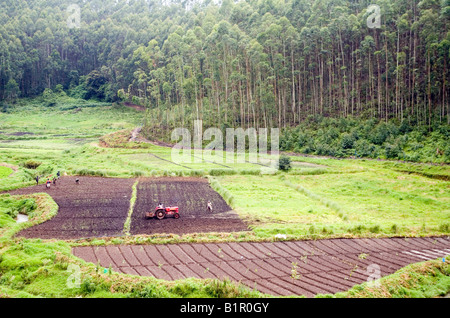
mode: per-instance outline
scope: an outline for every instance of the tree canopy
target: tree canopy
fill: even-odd
[[[387,120],[391,118],[407,119],[429,125],[433,122],[450,122],[449,110],[450,0],[287,0],[203,1],[109,0],[5,0],[0,2],[0,99],[10,101],[20,97],[36,96],[59,85],[69,93],[110,101],[123,99],[147,106],[151,110],[146,122],[149,131],[190,124],[193,119],[202,119],[206,125],[221,127],[284,127],[295,126],[310,115],[338,117],[358,116]],[[75,4],[80,8],[80,27],[69,27],[69,6]],[[368,5],[377,5],[380,9],[380,28],[370,28],[367,23],[372,13]]]

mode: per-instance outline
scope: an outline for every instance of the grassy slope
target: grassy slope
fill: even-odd
[[[13,173],[13,170],[11,168],[0,166],[0,179],[8,177],[9,175]]]
[[[328,171],[320,171],[316,174],[289,174],[278,176],[227,176],[219,177],[219,181],[232,195],[236,204],[236,210],[243,216],[251,220],[255,232],[262,236],[272,236],[278,233],[288,234],[296,238],[341,236],[345,235],[356,236],[391,235],[441,235],[450,233],[450,199],[448,195],[449,182],[413,174],[402,173],[384,167],[382,163],[376,165],[372,162],[366,166],[364,162],[341,162],[334,167],[330,167]],[[323,163],[329,163],[328,159]]]

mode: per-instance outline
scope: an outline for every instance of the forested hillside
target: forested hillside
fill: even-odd
[[[190,125],[193,119],[202,119],[205,126],[228,127],[293,127],[310,115],[341,117],[355,116],[386,121],[393,118],[431,127],[435,123],[449,123],[450,33],[448,29],[450,17],[450,0],[247,0],[236,3],[226,0],[219,4],[208,1],[195,4],[150,0],[91,0],[87,1],[65,0],[1,0],[0,5],[0,99],[5,103],[13,103],[16,98],[34,96],[64,89],[72,96],[110,101],[124,100],[147,106],[149,110],[145,130],[148,134],[166,132],[170,128]],[[371,13],[367,9],[373,3],[381,8],[381,28],[369,28],[366,21]],[[68,6],[78,4],[81,9],[80,28],[68,28]]]

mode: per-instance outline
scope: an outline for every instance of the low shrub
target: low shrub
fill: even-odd
[[[27,160],[24,164],[24,167],[28,169],[36,169],[43,163],[38,161],[33,160],[29,159],[31,160]]]

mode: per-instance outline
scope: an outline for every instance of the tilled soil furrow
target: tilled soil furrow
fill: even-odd
[[[154,277],[154,275],[144,266],[135,266],[134,268],[138,274],[138,275],[143,276]]]
[[[261,258],[262,254],[259,250],[254,248],[259,244],[253,243],[244,242],[240,243],[230,243],[230,247],[236,251],[238,253],[242,253],[240,254],[246,258],[251,259]]]
[[[269,252],[272,258],[276,256],[281,257],[289,257],[292,255],[291,254],[286,252],[283,250],[278,248],[280,242],[275,242],[271,243],[263,242],[265,243],[260,243],[255,246],[266,249],[268,254]]]
[[[348,251],[341,249],[343,248],[338,247],[335,245],[330,241],[317,241],[313,243],[317,246],[316,247],[320,249],[328,255],[338,255],[344,253],[348,253]]]
[[[225,262],[211,263],[205,264],[206,268],[210,273],[214,275],[214,278],[223,279],[231,279],[236,281],[240,281],[246,277],[241,273],[240,269],[236,270],[236,267],[239,268],[239,266],[233,266],[233,264],[237,262],[233,262],[235,261],[226,263]]]
[[[309,257],[306,264],[305,265],[301,265],[301,263],[298,263],[298,266],[302,266],[304,267],[308,266],[311,268],[315,268],[309,271],[312,273],[323,271],[330,271],[334,270],[338,268],[334,261],[329,261],[330,256],[317,256],[315,257]]]
[[[339,289],[332,285],[330,285],[325,281],[321,278],[318,277],[314,274],[308,274],[306,275],[302,275],[298,282],[301,282],[310,285],[315,286],[321,292],[318,292],[322,294],[331,293],[335,294],[334,293],[339,291]]]
[[[399,268],[403,267],[405,263],[403,260],[399,260],[396,256],[394,253],[394,255],[390,255],[386,252],[387,253],[380,253],[374,254],[374,260],[378,260],[385,261],[390,264],[392,268]],[[367,257],[370,258],[370,255]]]
[[[55,200],[59,207],[57,216],[43,223],[21,231],[16,235],[30,238],[55,239],[69,239],[111,236],[121,236],[129,205],[134,179],[87,177],[79,177],[79,185],[75,181],[75,177],[62,177],[55,186],[48,189],[41,185],[10,191],[11,194],[24,194],[46,192]]]
[[[240,259],[242,255],[233,250],[228,243],[218,243],[217,246],[227,257],[230,260],[238,260]]]
[[[434,251],[441,253],[442,255],[446,255],[445,256],[450,254],[450,249],[438,249],[440,250],[435,249]]]
[[[286,289],[282,286],[275,284],[269,280],[258,279],[258,280],[251,281],[247,280],[242,281],[242,285],[243,284],[250,288],[259,290],[261,292],[279,296],[289,295],[292,294],[292,291]]]
[[[320,288],[312,284],[308,283],[300,277],[301,278],[294,281],[291,277],[287,276],[283,276],[281,277],[268,280],[273,284],[286,288],[288,290],[282,296],[295,295],[304,295],[308,297],[314,297],[314,295],[324,293],[323,289]]]
[[[440,244],[441,248],[446,248],[450,247],[450,236],[446,236],[448,237],[433,237],[432,239],[437,241]]]
[[[426,257],[422,255],[413,253],[409,251],[403,251],[402,253],[411,256],[409,257],[414,257],[416,258],[416,262],[420,262],[423,261],[428,260],[428,257]]]
[[[210,272],[208,267],[203,265],[204,264],[193,263],[191,264],[186,264],[186,265],[190,270],[194,272],[202,279],[212,278],[216,278],[216,276],[212,273]]]
[[[309,262],[306,263],[298,262],[294,259],[287,260],[289,259],[284,259],[283,263],[284,263],[287,268],[286,271],[285,269],[286,274],[291,274],[292,271],[295,265],[296,262],[297,264],[297,272],[301,273],[302,274],[313,273],[317,271],[324,270],[323,267],[321,270],[318,264],[319,263]]]
[[[351,239],[333,239],[332,241],[337,247],[347,251],[352,254],[361,253],[361,247],[358,245],[354,243],[353,243]]]
[[[300,257],[309,255],[311,252],[311,248],[310,248],[305,244],[300,244],[303,242],[288,241],[283,242],[286,244],[288,248],[292,250],[295,254],[294,256],[296,256]]]
[[[178,258],[180,263],[183,264],[194,263],[195,261],[186,253],[184,251],[179,245],[171,245],[171,252]]]
[[[401,250],[403,247],[404,246],[398,243],[400,242],[396,241],[395,241],[391,238],[380,238],[378,239],[384,243],[382,244],[389,246],[390,250],[395,251]]]
[[[411,249],[411,245],[406,242],[408,241],[405,241],[405,238],[393,237],[395,238],[390,238],[390,240],[392,243],[397,245],[399,250],[403,251],[409,249]]]
[[[324,247],[323,244],[318,244],[318,241],[307,241],[305,242],[311,249],[312,250],[310,255],[323,255],[331,253],[333,253],[333,251],[332,250],[328,251],[329,252],[323,250]],[[321,246],[318,246],[319,245]]]
[[[106,268],[108,268],[111,266],[112,266],[117,269],[117,267],[114,262],[110,257],[107,251],[104,247],[98,247],[94,248],[95,257],[100,261],[100,265]]]
[[[137,266],[141,265],[141,264],[134,254],[130,246],[118,246],[120,251],[123,256],[131,266]]]
[[[145,244],[144,249],[147,255],[152,261],[155,265],[160,266],[160,265],[165,263],[165,259],[164,258],[159,252],[157,248],[153,245],[146,245]]]
[[[118,271],[125,274],[134,275],[143,276],[147,276],[140,272],[138,272],[136,267],[120,267]]]
[[[230,265],[233,269],[241,275],[242,275],[242,279],[247,279],[254,280],[262,277],[256,273],[258,272],[254,270],[258,268],[255,268],[253,262],[252,264],[250,260],[245,260],[243,261],[234,261],[226,263],[226,265]]]
[[[288,245],[284,242],[275,242],[274,244],[276,248],[280,251],[282,251],[286,254],[284,255],[294,256],[294,257],[298,256],[298,253],[294,250],[290,249]]]
[[[166,233],[180,234],[210,232],[225,232],[248,231],[248,228],[235,212],[229,207],[221,196],[215,191],[211,187],[206,179],[202,178],[172,177],[162,177],[160,178],[141,178],[137,190],[137,198],[131,224],[130,234],[143,234]],[[143,213],[154,210],[159,201],[166,206],[170,206],[175,205],[179,207],[180,218],[176,220],[169,218],[161,220],[152,219],[146,220]],[[208,213],[206,208],[208,201],[211,201],[213,206],[213,213]]]
[[[235,260],[234,258],[230,256],[221,249],[218,245],[214,244],[207,244],[205,246],[211,254],[213,254],[223,261],[228,261]]]
[[[245,279],[246,275],[244,274],[245,270],[242,264],[238,261],[232,261],[230,262],[225,262],[215,263],[227,276],[237,281],[239,281],[243,279]]]
[[[388,259],[400,267],[403,267],[414,262],[416,262],[416,259],[408,256],[409,255],[398,253],[399,252],[395,252],[391,253],[379,253],[380,257],[384,259]]]
[[[171,252],[171,246],[169,245],[155,245],[156,248],[163,258],[165,263],[170,264],[176,264],[180,263],[179,259]]]
[[[388,252],[397,250],[397,248],[393,247],[389,244],[387,243],[383,240],[379,238],[373,238],[375,239],[371,239],[371,242],[380,246],[384,250],[381,252]]]
[[[180,272],[176,266],[171,264],[171,265],[162,266],[162,269],[166,271],[167,271],[168,275],[172,276],[171,277],[171,280],[177,280],[187,278],[183,272]]]
[[[293,278],[292,276],[280,276],[282,277],[274,278],[270,279],[270,282],[281,287],[283,287],[289,291],[282,296],[297,295],[302,295],[307,296],[313,294],[323,293],[323,289],[317,287],[308,283],[300,277]]]
[[[202,278],[199,274],[191,270],[188,265],[182,264],[177,264],[173,266],[176,268],[177,272],[178,271],[184,275],[187,278],[191,277],[196,278]]]
[[[180,244],[179,247],[188,255],[195,261],[193,262],[200,263],[207,262],[207,260],[196,252],[192,245],[186,244]]]
[[[356,279],[362,282],[368,281],[367,280],[370,274],[366,273],[365,271],[361,271],[357,269],[356,270],[346,271],[345,270],[339,271],[343,275],[344,279],[350,280],[351,279]]]
[[[348,239],[344,239],[340,241],[340,244],[343,245],[347,246],[347,249],[353,251],[348,254],[368,254],[367,244],[364,244],[364,246],[362,246],[354,241],[355,240]]]
[[[123,255],[120,249],[120,246],[116,246],[112,245],[110,246],[106,246],[102,247],[114,262],[117,267],[133,266],[133,265],[129,263],[127,258]]]
[[[355,240],[355,242],[372,253],[386,252],[389,251],[388,249],[378,244],[373,243],[371,239],[363,238],[361,239]]]
[[[291,274],[291,273],[293,266],[292,262],[286,259],[282,258],[273,259],[267,258],[269,259],[264,259],[264,262],[262,264],[266,270],[270,271],[277,277]],[[300,271],[303,273],[307,273],[310,272],[315,269],[315,268],[308,266],[309,267],[304,266],[306,267],[300,267]],[[255,265],[256,264],[260,264],[258,260],[254,260]]]
[[[250,281],[244,280],[246,281],[241,281],[240,284],[245,287],[255,290],[258,290],[259,292],[267,294],[272,295],[280,296],[281,294],[277,291],[263,284],[259,284],[259,280],[258,282],[254,281]],[[262,281],[263,283],[265,282],[263,281]]]
[[[196,252],[197,254],[202,256],[204,258],[209,262],[220,262],[221,260],[219,257],[214,254],[208,249],[207,244],[193,244],[192,247]]]
[[[357,253],[358,251],[359,250],[355,247],[351,248],[346,244],[345,243],[338,240],[333,239],[333,240],[322,241],[326,246],[328,242],[329,243],[328,245],[335,250],[338,254],[347,253]]]
[[[270,270],[266,270],[265,268],[261,266],[261,263],[259,263],[254,260],[250,260],[246,262],[246,265],[251,269],[253,269],[254,273],[258,275],[260,277],[264,279],[270,278],[275,276]]]
[[[316,252],[314,248],[306,242],[304,241],[287,241],[286,243],[289,245],[294,245],[296,246],[295,249],[299,249],[303,252],[300,253],[303,255],[308,255],[315,254],[315,252]]]
[[[270,272],[270,277],[275,277],[285,275],[289,272],[282,270],[283,266],[277,261],[273,259],[255,259],[251,261],[259,268],[261,268],[265,270],[263,271]]]
[[[421,242],[422,242],[431,248],[435,248],[440,247],[444,248],[446,247],[450,247],[450,240],[449,240],[445,243],[438,241],[436,238],[432,237],[421,237]]]
[[[355,285],[353,283],[347,280],[341,279],[331,274],[332,272],[318,272],[320,273],[315,273],[316,276],[321,278],[329,284],[333,284],[342,291],[348,290],[350,288]]]
[[[430,245],[432,244],[429,244],[425,241],[422,240],[422,238],[417,238],[417,240],[411,240],[411,238],[407,238],[406,240],[405,238],[405,243],[409,245],[407,246],[410,246],[410,249],[419,250],[430,248]]]
[[[415,250],[411,250],[409,251],[415,254],[422,255],[428,259],[430,260],[435,259],[441,257],[438,253],[433,253],[428,250],[421,250],[419,251]]]
[[[364,259],[359,259],[360,262],[366,265],[366,269],[370,266],[377,265],[384,270],[396,270],[400,268],[400,267],[394,264],[389,260],[386,260],[381,257],[379,253],[374,253],[369,255]],[[358,257],[357,255],[354,256]]]
[[[72,253],[73,255],[86,261],[87,262],[91,262],[95,264],[98,262],[98,259],[95,254],[92,246],[87,246],[85,247],[77,247],[72,249]]]
[[[153,266],[145,266],[145,268],[151,275],[148,276],[153,276],[156,278],[166,280],[172,280],[171,274],[170,276],[168,272],[164,266],[165,265],[160,266],[156,266],[152,265]],[[141,269],[141,267],[136,267],[139,269]]]
[[[137,245],[131,245],[130,248],[135,256],[138,260],[140,264],[139,265],[143,266],[154,265],[150,258],[148,256],[145,252],[144,248],[141,244],[141,246]]]
[[[256,250],[259,255],[261,255],[261,258],[273,258],[282,257],[282,256],[276,253],[271,249],[268,249],[265,244],[259,243],[253,243],[252,246],[252,248]]]
[[[327,272],[327,274],[332,275],[337,279],[341,280],[342,281],[346,281],[350,283],[352,285],[349,287],[353,287],[355,285],[363,283],[366,280],[359,277],[357,277],[353,275],[351,276],[341,271],[330,271],[332,272]]]

